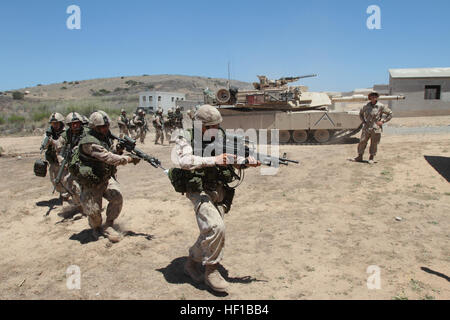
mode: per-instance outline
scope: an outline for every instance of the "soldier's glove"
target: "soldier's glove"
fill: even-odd
[[[131,158],[129,162],[130,163],[134,163],[132,164],[137,165],[141,160],[140,158],[134,155],[131,154],[127,155]]]
[[[116,153],[120,155],[122,155],[124,150],[124,146],[121,144],[117,144],[116,149]]]

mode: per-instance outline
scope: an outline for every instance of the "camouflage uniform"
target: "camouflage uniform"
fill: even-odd
[[[60,168],[60,163],[62,160],[62,158],[58,156],[59,151],[58,147],[60,142],[61,136],[64,131],[64,124],[60,130],[56,131],[51,126],[47,129],[46,133],[43,138],[50,137],[48,144],[45,148],[46,148],[45,157],[46,160],[49,164],[49,174],[51,182],[54,187],[63,197],[67,197],[68,195],[66,191],[60,184],[56,185],[55,182],[56,177]]]
[[[175,121],[175,128],[183,129],[183,115],[179,107],[177,107],[177,108],[174,115]]]
[[[120,132],[120,138],[123,138],[124,135],[129,136],[128,125],[129,127],[129,120],[124,113],[123,111],[122,113],[118,118],[118,124]]]
[[[94,166],[98,166],[102,168],[109,167],[108,170],[98,170],[105,174],[99,178],[102,180],[97,184],[86,184],[80,180],[81,188],[81,201],[84,213],[89,217],[89,223],[92,229],[101,227],[102,219],[101,215],[102,209],[102,198],[104,197],[109,203],[106,212],[107,222],[112,223],[119,215],[122,209],[123,199],[118,182],[114,179],[115,167],[119,165],[126,165],[129,161],[128,157],[112,153],[112,141],[108,138],[101,138],[91,130],[80,142],[80,158],[85,157],[85,163],[91,162]]]
[[[166,139],[167,140],[171,143],[171,136],[174,128],[173,127],[173,112],[170,108],[168,111],[167,117],[164,120],[164,128]]]
[[[163,119],[160,113],[156,113],[153,117],[153,121],[152,122],[156,132],[155,140],[155,144],[158,144],[158,140],[161,139],[161,145],[165,144],[164,143],[164,142],[163,123],[164,125]]]
[[[69,127],[62,135],[61,138],[58,142],[58,152],[64,149],[67,145],[71,151],[69,153],[69,158],[67,159],[67,163],[70,163],[72,156],[81,140],[85,135],[85,127],[81,126],[80,130],[74,133]],[[64,172],[62,177],[61,182],[64,187],[71,195],[75,206],[81,206],[80,197],[81,189],[74,176],[66,168]]]
[[[371,140],[370,151],[371,157],[375,157],[377,152],[377,148],[381,138],[382,127],[378,126],[377,122],[381,121],[381,122],[385,123],[391,120],[393,115],[392,111],[386,106],[378,102],[374,105],[370,102],[361,109],[360,113],[360,117],[363,124],[362,133],[359,145],[358,146],[358,154],[361,158],[366,148],[368,141]],[[387,116],[383,120],[383,114]]]
[[[189,254],[192,259],[205,265],[213,265],[219,263],[222,258],[225,241],[225,225],[223,220],[224,212],[224,208],[216,205],[223,200],[224,194],[223,185],[218,185],[216,191],[207,191],[200,193],[186,193],[187,198],[192,202],[198,225],[200,230],[200,234],[196,242],[189,250]],[[202,157],[193,155],[193,150],[190,142],[186,138],[186,132],[181,130],[176,130],[175,134],[175,150],[180,168],[186,170],[192,170],[215,166],[215,157]]]
[[[135,140],[136,138],[136,125],[134,123],[134,118],[138,115],[134,114],[133,114],[129,122],[128,128],[129,132],[129,136],[133,139]]]
[[[140,139],[140,142],[144,144],[145,142],[146,133],[147,123],[143,114],[144,113],[139,113],[138,115],[134,117],[133,122],[136,126],[136,135],[134,139]]]

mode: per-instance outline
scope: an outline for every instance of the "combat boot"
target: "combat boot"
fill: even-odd
[[[363,155],[357,155],[359,156],[355,158],[354,161],[357,162],[363,162]]]
[[[374,164],[374,156],[372,155],[371,154],[368,162],[370,164]]]
[[[228,288],[228,284],[223,278],[219,272],[217,268],[217,264],[213,264],[215,265],[207,265],[205,268],[205,284],[215,291],[218,292],[226,292],[227,288]]]
[[[189,256],[184,266],[184,273],[188,276],[192,278],[195,282],[200,283],[203,281],[203,274],[201,270],[201,264],[197,262],[192,259]]]

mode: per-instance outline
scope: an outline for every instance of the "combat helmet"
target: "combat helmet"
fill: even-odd
[[[210,105],[204,105],[199,108],[195,114],[195,120],[197,121],[201,121],[204,126],[211,126],[216,125],[221,123],[223,119],[219,111],[214,107]]]
[[[378,98],[380,96],[378,92],[377,91],[373,91],[369,93],[368,96],[369,100],[372,96],[376,96]]]
[[[172,108],[169,108],[167,112],[168,112],[168,114],[174,113],[173,112]]]
[[[75,112],[72,112],[68,114],[66,118],[66,124],[69,125],[72,123],[77,122],[83,122],[83,118],[79,113]]]
[[[57,113],[52,113],[49,119],[49,123],[56,122],[63,122],[64,124],[64,116],[62,114],[55,112]]]
[[[100,110],[91,114],[90,118],[89,119],[89,128],[91,128],[91,129],[96,127],[106,125],[110,125],[111,121],[110,117],[108,116],[106,112]]]

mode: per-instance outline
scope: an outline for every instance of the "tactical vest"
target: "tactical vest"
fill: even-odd
[[[50,163],[54,164],[58,164],[57,154],[55,149],[53,145],[50,145],[47,149],[45,153],[45,159]],[[46,135],[50,136],[53,140],[57,140],[61,135],[63,131],[64,130],[56,131],[51,126],[46,130]]]
[[[236,175],[232,166],[223,167],[219,166],[215,166],[213,167],[208,167],[192,170],[186,170],[178,168],[173,168],[169,170],[169,178],[176,192],[183,193],[199,193],[203,191],[215,191],[220,183],[228,189],[232,189],[227,186],[236,179]],[[194,140],[192,128],[187,130],[191,135],[191,146],[194,151]],[[208,145],[205,141],[202,145],[202,156],[205,149]],[[212,155],[214,157],[214,151]]]
[[[86,144],[95,144],[100,145],[110,152],[112,149],[112,143],[109,138],[105,138],[94,131],[92,129],[82,137],[78,147],[74,152],[69,166],[69,170],[80,184],[84,186],[91,187],[108,181],[112,177],[114,177],[117,171],[116,166],[111,165],[85,154],[82,149],[82,146]]]

